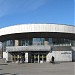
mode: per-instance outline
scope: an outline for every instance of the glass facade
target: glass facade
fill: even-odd
[[[5,45],[8,46],[14,46],[15,45],[15,41],[13,40],[7,40],[6,42],[5,40]]]
[[[58,38],[28,38],[30,39],[25,38],[27,39],[24,39],[20,40],[22,39],[18,40],[19,45],[18,43],[19,46],[23,46],[36,45],[45,45],[45,43],[49,43],[46,45],[52,45],[65,46],[75,46],[75,40],[64,39]],[[3,44],[5,46],[15,46],[15,40],[6,40],[8,41],[4,41]]]
[[[7,40],[6,42],[6,46],[14,46],[15,45],[15,41],[13,40]]]
[[[52,38],[53,44],[56,45],[71,45],[71,41],[68,39],[62,39],[56,38]]]
[[[74,46],[75,46],[75,40],[71,40],[71,45]]]
[[[33,45],[44,45],[44,40],[46,39],[42,38],[33,38],[32,43],[33,41]]]
[[[2,47],[2,42],[0,42],[0,50]]]
[[[32,39],[21,39],[23,40],[19,40],[19,46],[25,46],[32,45]]]
[[[0,42],[0,59],[2,56],[2,42]]]
[[[48,45],[57,45],[68,46],[72,46],[70,45],[75,46],[75,41],[73,40],[66,39],[54,38],[33,38],[32,43],[33,41],[33,45],[44,45],[45,40],[47,43],[48,41]]]

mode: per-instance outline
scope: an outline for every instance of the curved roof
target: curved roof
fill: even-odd
[[[58,24],[19,24],[21,25],[16,25],[3,28],[0,29],[0,36],[5,35],[18,33],[22,33],[35,32],[56,32],[67,33],[71,33],[75,34],[75,26],[64,25]]]

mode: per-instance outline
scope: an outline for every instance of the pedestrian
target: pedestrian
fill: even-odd
[[[51,63],[54,63],[54,56],[52,56],[51,61]]]

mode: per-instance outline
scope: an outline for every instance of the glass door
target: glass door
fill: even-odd
[[[34,63],[34,54],[31,54],[31,63]]]
[[[43,62],[46,62],[46,54],[43,54]]]
[[[34,63],[38,63],[38,54],[34,54]]]
[[[39,58],[40,63],[42,63],[43,62],[42,57],[42,53],[41,55],[40,53]]]

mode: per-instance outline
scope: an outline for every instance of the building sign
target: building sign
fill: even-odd
[[[60,53],[63,54],[72,54],[72,52],[62,52],[64,53]]]

